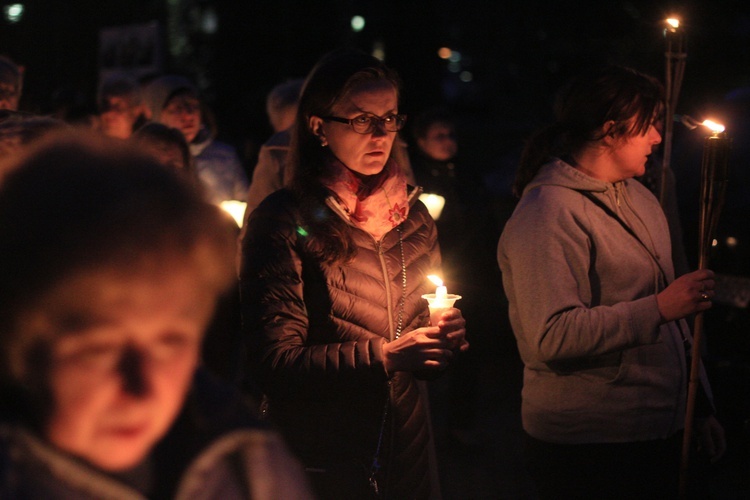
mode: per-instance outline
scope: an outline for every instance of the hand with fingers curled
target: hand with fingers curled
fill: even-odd
[[[715,283],[713,270],[701,269],[679,277],[656,296],[659,312],[664,322],[674,321],[695,313],[705,311],[712,306],[711,300],[715,294]]]
[[[712,415],[707,418],[699,422],[696,428],[696,432],[698,436],[698,447],[705,452],[712,464],[716,462],[725,454],[727,447],[725,432],[722,426],[715,417]]]
[[[437,324],[440,329],[440,333],[447,339],[449,348],[455,352],[464,352],[469,348],[469,344],[466,340],[466,331],[465,327],[466,323],[460,310],[456,308],[449,308],[444,311]]]
[[[404,334],[399,338],[383,345],[384,366],[387,373],[392,374],[397,371],[417,371],[427,369],[445,369],[454,355],[449,346],[449,339],[441,333],[441,329],[437,326],[428,326],[419,328]]]

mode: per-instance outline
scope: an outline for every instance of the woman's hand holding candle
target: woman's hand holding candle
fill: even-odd
[[[430,274],[427,278],[437,285],[435,294],[426,294],[422,296],[427,300],[430,311],[430,325],[440,327],[440,332],[448,341],[448,345],[451,350],[458,350],[465,351],[468,347],[468,343],[465,339],[465,322],[460,311],[453,307],[455,301],[461,298],[461,296],[447,293],[447,288],[439,277]]]
[[[439,317],[435,325],[439,327],[441,335],[447,340],[448,348],[454,351],[465,351],[469,348],[469,344],[466,340],[465,320],[460,310],[456,308],[446,308],[441,310]]]

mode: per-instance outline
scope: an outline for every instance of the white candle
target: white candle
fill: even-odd
[[[433,282],[436,286],[435,294],[426,294],[421,296],[428,301],[429,310],[430,310],[431,325],[436,326],[442,317],[443,312],[453,307],[455,301],[461,298],[459,295],[448,294],[447,287],[443,285],[442,279],[435,275],[430,275],[426,277]]]

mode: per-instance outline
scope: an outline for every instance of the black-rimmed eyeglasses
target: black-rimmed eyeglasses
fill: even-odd
[[[355,132],[361,134],[371,134],[375,129],[376,125],[388,132],[396,132],[402,129],[406,121],[407,116],[404,114],[389,114],[382,118],[377,116],[363,114],[350,119],[333,116],[320,117],[327,121],[334,121],[350,125]]]

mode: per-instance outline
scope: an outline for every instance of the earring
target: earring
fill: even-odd
[[[320,139],[321,147],[325,147],[328,146],[328,143],[325,137],[321,136],[319,137]]]

